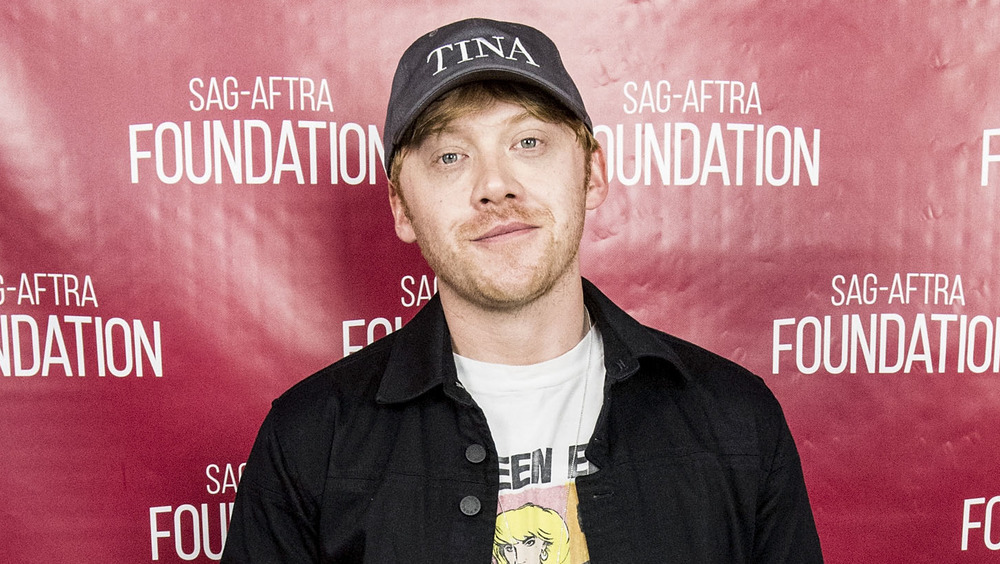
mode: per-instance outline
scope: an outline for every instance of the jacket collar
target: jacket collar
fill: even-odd
[[[435,295],[403,328],[393,334],[389,359],[377,395],[377,402],[389,404],[409,401],[439,386],[443,386],[446,393],[462,403],[472,404],[472,399],[458,382],[449,333],[439,296]],[[608,384],[627,378],[637,370],[641,359],[646,358],[660,359],[672,365],[684,381],[690,379],[689,373],[675,350],[652,330],[642,325],[615,304],[587,280],[583,279],[584,302],[601,332],[605,349],[606,377]]]

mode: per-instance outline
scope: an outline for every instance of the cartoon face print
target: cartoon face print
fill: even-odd
[[[569,562],[569,532],[563,518],[554,510],[528,503],[518,508],[502,512],[497,517],[493,554],[496,564],[564,564]]]
[[[548,559],[548,547],[551,543],[545,541],[534,536],[530,536],[522,540],[514,540],[512,544],[503,545],[502,550],[502,554],[506,560],[506,564],[540,564],[544,562]]]

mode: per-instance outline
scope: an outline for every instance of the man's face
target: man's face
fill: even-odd
[[[441,132],[406,151],[399,176],[399,193],[390,196],[398,236],[404,241],[418,243],[424,256],[437,275],[442,293],[450,292],[468,302],[492,310],[511,310],[533,302],[566,276],[578,276],[578,249],[582,234],[585,210],[596,208],[607,194],[603,156],[598,152],[593,155],[589,182],[585,173],[585,155],[572,130],[566,125],[549,123],[530,116],[521,106],[499,101],[488,108],[456,118]]]

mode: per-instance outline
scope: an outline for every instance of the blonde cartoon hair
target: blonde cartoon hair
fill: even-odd
[[[505,548],[513,546],[515,542],[523,542],[533,538],[544,543],[541,560],[547,564],[565,564],[569,562],[569,532],[563,519],[556,511],[529,503],[518,508],[502,512],[497,516],[494,541],[493,556],[498,564],[506,564],[510,561],[504,553]]]

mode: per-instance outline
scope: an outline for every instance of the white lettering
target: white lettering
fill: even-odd
[[[981,175],[981,186],[988,186],[989,182],[989,163],[1000,162],[1000,153],[992,153],[990,148],[992,138],[1000,136],[1000,128],[994,129],[987,129],[983,131],[982,150]]]
[[[820,165],[820,129],[813,129],[810,137],[802,127],[794,127],[712,123],[704,136],[702,126],[688,122],[664,123],[658,125],[651,123],[617,124],[613,126],[595,125],[594,132],[601,140],[606,152],[609,180],[616,180],[626,186],[637,185],[641,178],[644,185],[680,186],[707,185],[742,186],[753,181],[757,185],[784,186],[819,185]],[[626,90],[631,97],[624,109],[628,112],[640,113],[648,109],[646,104],[655,102],[635,98],[630,90]],[[752,180],[745,175],[746,163],[751,163]]]
[[[1000,319],[981,315],[933,314],[917,313],[911,319],[895,313],[872,314],[866,318],[857,314],[832,316],[777,319],[773,321],[772,373],[780,373],[782,356],[793,352],[796,371],[803,374],[814,374],[822,367],[828,374],[859,373],[859,359],[863,361],[860,370],[872,374],[888,374],[921,372],[929,374],[951,372],[964,373],[967,367],[973,373],[1000,372]],[[948,355],[950,325],[958,323],[957,355]],[[795,325],[794,337],[783,335],[782,329]]]
[[[140,150],[144,140],[140,134],[154,129],[151,123],[130,126],[130,162],[132,183],[138,183],[142,175],[150,173],[143,161],[154,160],[157,179],[166,184],[176,184],[184,178],[196,185],[227,182],[256,185],[291,180],[284,173],[292,173],[296,184],[319,184],[320,155],[329,156],[330,185],[338,185],[341,177],[348,185],[375,184],[384,167],[384,152],[379,131],[375,125],[345,124],[340,128],[336,122],[304,120],[284,120],[276,127],[261,119],[233,120],[230,131],[222,120],[203,121],[200,126],[189,122],[160,124],[155,128],[153,150]],[[329,129],[329,136],[322,136],[316,132],[321,129]],[[308,180],[304,173],[308,166]]]
[[[47,315],[44,337],[37,321],[28,314],[15,314],[10,316],[0,314],[0,373],[4,376],[29,377],[37,375],[49,376],[53,367],[61,367],[65,376],[86,377],[85,359],[88,351],[95,357],[99,376],[105,376],[108,371],[120,378],[132,375],[142,377],[147,366],[153,370],[154,377],[163,377],[162,342],[159,321],[152,321],[152,337],[141,320],[126,321],[120,318],[112,318],[105,325],[100,317]],[[83,326],[94,323],[94,342],[85,341]],[[66,339],[63,323],[73,325],[72,338]]]
[[[150,508],[151,553],[153,562],[160,560],[160,539],[174,537],[174,551],[179,558],[186,561],[193,561],[203,554],[211,560],[220,560],[227,536],[228,528],[232,515],[233,503],[220,502],[218,506],[218,532],[212,531],[210,505],[204,502],[198,506],[187,504],[180,505],[175,509],[171,506],[158,506]],[[160,530],[157,517],[163,513],[173,513],[173,530]],[[185,548],[186,544],[192,545],[190,551]]]
[[[379,338],[401,328],[402,326],[402,318],[397,315],[394,319],[394,325],[386,318],[379,317],[372,320],[370,322],[364,319],[346,320],[342,322],[343,354],[345,357],[352,353],[360,350],[365,346],[372,343]],[[360,345],[354,344],[351,335],[351,329],[358,327],[367,327],[366,335],[367,339],[365,345]]]

